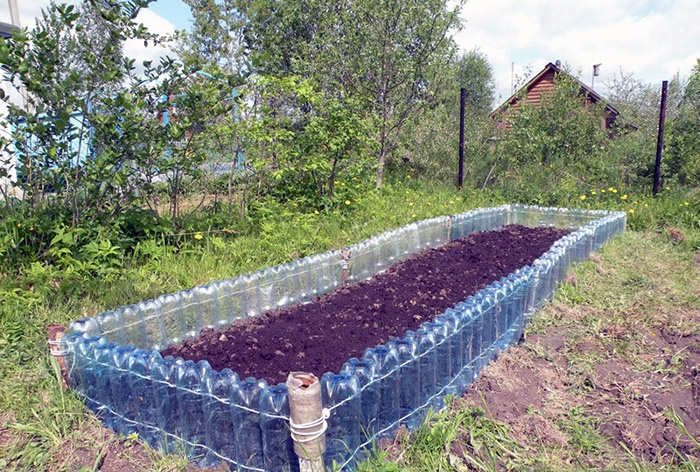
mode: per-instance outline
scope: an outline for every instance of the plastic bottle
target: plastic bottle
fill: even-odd
[[[258,288],[259,280],[259,276],[257,272],[240,276],[242,288],[241,295],[243,298],[246,309],[246,313],[245,317],[254,317],[262,314],[262,305],[259,287]]]
[[[205,431],[205,443],[208,449],[204,457],[198,464],[203,467],[213,467],[221,462],[220,457],[228,458],[231,462],[236,461],[236,454],[235,429],[237,425],[233,421],[233,409],[230,399],[235,386],[239,381],[238,375],[228,368],[219,371],[209,370],[201,381],[200,389],[203,394],[202,400],[203,404]]]
[[[289,427],[289,401],[287,388],[285,384],[281,383],[276,386],[268,386],[262,391],[260,399],[260,426],[262,437],[264,464],[264,469],[269,472],[297,472],[299,468],[297,457],[295,453]]]
[[[416,354],[419,359],[420,387],[420,402],[421,408],[419,413],[421,422],[427,413],[437,389],[437,379],[436,374],[437,356],[435,344],[435,333],[431,330],[422,325],[415,333],[414,338],[416,345]]]
[[[424,323],[422,327],[427,330],[432,330],[435,341],[435,367],[437,388],[435,394],[432,398],[431,403],[434,411],[438,411],[445,407],[444,400],[447,394],[447,387],[452,379],[450,365],[450,341],[448,335],[448,327],[438,318],[433,321]]]
[[[177,379],[177,366],[176,361],[171,355],[161,359],[154,359],[151,365],[151,381],[155,403],[155,408],[157,425],[160,432],[155,439],[156,443],[156,448],[167,453],[175,451],[175,443],[174,436],[178,430],[179,416],[176,385]],[[180,362],[184,362],[180,357]]]
[[[278,307],[278,287],[280,272],[279,266],[257,271],[258,279],[258,284],[260,303],[261,314]]]
[[[100,405],[98,397],[97,382],[98,369],[93,360],[95,350],[101,345],[105,344],[104,338],[97,336],[86,337],[81,335],[76,334],[70,343],[73,351],[74,366],[71,372],[71,383],[76,390],[84,397],[86,405],[91,411],[97,411]]]
[[[185,337],[189,338],[197,336],[200,333],[204,326],[197,290],[195,289],[190,289],[179,292],[185,326]]]
[[[398,425],[399,413],[399,371],[398,354],[395,348],[383,345],[372,348],[367,348],[364,353],[363,359],[368,360],[372,360],[376,366],[375,378],[381,378],[379,385],[379,404],[377,420],[377,425],[379,437],[390,437]]]
[[[463,393],[472,382],[474,373],[473,360],[474,328],[474,315],[473,302],[468,301],[466,302],[460,302],[455,308],[455,312],[460,321],[460,332],[462,339],[462,367],[460,373],[460,387]]]
[[[414,337],[416,333],[409,331],[405,334],[403,339],[394,339],[388,343],[397,350],[400,365],[399,372],[400,396],[399,394],[400,416],[400,421],[410,430],[416,429],[420,424],[420,381],[419,360],[416,355],[417,349]]]
[[[217,329],[221,327],[219,301],[217,291],[218,286],[215,284],[209,284],[193,288],[195,297],[199,304],[198,308],[200,312],[202,327],[213,329]]]
[[[158,298],[137,303],[136,305],[143,315],[142,321],[145,330],[146,344],[143,349],[148,349],[161,350],[167,347],[168,341],[163,316],[162,303]]]
[[[363,443],[374,437],[377,431],[377,418],[379,413],[380,391],[376,365],[373,359],[367,358],[360,360],[356,358],[351,358],[342,367],[341,372],[357,376],[360,385],[361,393],[361,420],[362,430],[364,434]]]
[[[205,455],[204,447],[206,430],[201,390],[201,380],[211,369],[207,361],[202,361],[195,363],[189,360],[177,366],[177,393],[179,417],[179,433],[184,442],[185,451],[189,459],[201,459]]]
[[[229,280],[225,280],[213,282],[210,284],[216,297],[216,303],[218,307],[218,327],[222,328],[231,324],[235,318],[234,315],[234,309],[232,297],[232,286],[230,278]]]
[[[255,378],[250,377],[238,383],[232,392],[233,415],[236,426],[236,454],[238,464],[248,467],[263,469],[264,463],[259,408],[261,395],[267,386],[265,379],[256,380]]]
[[[327,420],[328,426],[326,433],[326,450],[324,454],[324,461],[327,466],[346,464],[347,469],[353,469],[355,464],[353,456],[361,443],[361,424],[360,419],[361,415],[360,386],[356,376],[346,373],[335,374],[327,371],[321,379],[322,405],[330,410],[330,416]]]
[[[445,313],[437,317],[437,320],[442,322],[447,327],[447,337],[449,344],[449,355],[450,377],[448,384],[446,386],[446,395],[461,395],[463,388],[463,384],[460,376],[463,365],[463,348],[462,335],[461,331],[462,327],[461,320],[458,315],[456,310],[450,308],[445,311]]]
[[[149,348],[151,344],[146,331],[146,326],[144,322],[144,316],[138,305],[131,305],[119,308],[115,312],[121,321],[120,329],[123,330],[125,338],[123,344],[130,345],[140,349],[144,349]]]
[[[114,351],[117,349],[118,345],[111,343],[97,345],[93,352],[94,363],[96,367],[96,391],[99,405],[97,411],[98,415],[105,424],[111,429],[116,431],[118,426],[118,418],[115,414],[111,383],[114,369],[113,362]]]
[[[181,302],[181,298],[179,293],[165,294],[159,298],[161,301],[163,312],[163,318],[168,321],[165,325],[168,344],[178,344],[184,339],[186,331]]]
[[[140,438],[144,440],[152,447],[158,447],[160,435],[158,416],[158,403],[151,378],[151,368],[153,364],[161,360],[160,354],[156,351],[135,350],[131,353],[128,360],[128,367],[131,373],[131,378],[130,388],[135,410],[137,414],[137,422],[136,429]]]
[[[136,349],[132,346],[118,346],[112,352],[112,369],[110,373],[110,383],[112,391],[113,409],[118,414],[115,431],[118,433],[125,436],[136,432],[136,424],[137,414],[134,408],[134,403],[130,389],[131,377],[128,364],[130,355]]]

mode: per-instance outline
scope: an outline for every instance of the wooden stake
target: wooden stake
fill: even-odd
[[[292,437],[294,441],[294,450],[299,459],[300,472],[324,472],[323,456],[326,446],[325,440],[326,420],[322,407],[320,382],[314,374],[301,372],[293,372],[288,375],[286,383],[288,390],[290,410],[290,425]]]

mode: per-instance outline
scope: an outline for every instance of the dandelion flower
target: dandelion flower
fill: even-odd
[[[411,175],[407,175],[406,178],[408,180],[412,178]]]
[[[601,189],[601,193],[605,193],[607,191],[605,189]]]
[[[582,195],[578,198],[582,201],[586,200],[587,196],[586,198],[586,195]]]
[[[318,210],[314,210],[314,212],[317,216],[319,213],[319,211]]]
[[[687,201],[685,201],[684,204],[685,206],[689,206],[689,202]]]
[[[414,204],[414,202],[409,202],[408,205],[410,207],[412,207]]]
[[[608,190],[608,191],[613,192],[615,189],[613,187],[609,187]]]
[[[193,237],[195,238],[193,239],[199,240],[203,239],[203,235],[199,233],[196,233]]]
[[[595,190],[593,188],[591,191],[591,195],[595,195],[597,194]]]
[[[623,194],[620,198],[623,200],[627,200],[628,196],[627,194]]]
[[[634,209],[630,209],[627,211],[631,214],[632,214],[636,211]]]
[[[415,218],[417,216],[414,212],[414,214],[412,214],[411,218]]]
[[[345,200],[345,205],[350,205],[351,203],[351,201],[349,200]]]

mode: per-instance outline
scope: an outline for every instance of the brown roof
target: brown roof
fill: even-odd
[[[601,100],[605,105],[606,111],[616,116],[619,115],[619,111],[612,105],[605,103],[605,101],[599,94],[579,80],[561,69],[560,67],[550,62],[533,78],[519,90],[491,113],[492,118],[497,115],[508,107],[513,105],[518,102],[520,91],[524,89],[528,92],[540,85],[543,79],[549,75],[553,76],[557,74],[565,74],[580,85],[582,94],[587,95],[594,104]],[[534,97],[528,96],[526,101],[539,103],[541,95],[540,93]],[[543,92],[550,90],[552,87],[541,87]]]

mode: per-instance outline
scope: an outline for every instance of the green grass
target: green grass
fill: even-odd
[[[201,238],[190,238],[175,248],[159,237],[140,242],[131,256],[120,256],[121,264],[92,268],[27,261],[21,268],[0,271],[0,465],[9,470],[71,470],[71,452],[80,444],[101,452],[110,442],[95,433],[98,423],[71,391],[62,391],[46,340],[46,325],[54,323],[66,324],[71,320],[192,286],[231,277],[312,254],[351,244],[383,231],[426,218],[505,203],[499,195],[467,190],[457,190],[405,180],[388,185],[379,192],[372,190],[338,209],[301,213],[291,203],[270,208],[266,213],[253,215],[248,231],[201,231]],[[592,317],[580,326],[582,336],[600,334],[609,321],[626,324],[663,322],[654,315],[669,307],[698,306],[698,293],[677,292],[676,285],[690,283],[693,273],[672,270],[661,280],[646,266],[657,267],[652,261],[664,260],[668,266],[689,264],[700,242],[697,208],[692,216],[687,214],[692,207],[684,205],[686,195],[668,195],[635,212],[630,224],[653,231],[619,239],[603,250],[608,273],[598,273],[596,264],[588,262],[577,268],[577,284],[560,291],[558,297],[572,306],[586,305],[605,314],[604,324]],[[536,453],[518,446],[510,437],[507,426],[491,421],[487,412],[455,409],[435,416],[424,430],[402,444],[403,454],[398,462],[382,462],[382,453],[370,470],[497,470],[496,465],[548,465],[547,454],[560,458],[561,452]],[[561,423],[562,430],[576,436],[571,450],[596,451],[599,443],[593,419],[574,417]],[[151,453],[152,470],[184,470],[187,466],[181,457]],[[528,332],[535,332],[557,324],[556,314],[548,313],[532,322]],[[631,342],[625,345],[623,339],[615,339],[606,348],[639,357]],[[451,460],[448,445],[457,438],[468,442],[467,452]],[[697,329],[679,316],[664,321],[681,331]],[[684,239],[676,244],[667,236],[666,224],[684,231]],[[83,470],[94,470],[95,464],[82,464]],[[625,250],[624,244],[635,244],[635,251]],[[659,214],[671,209],[673,213],[664,217]],[[231,222],[231,228],[240,228],[240,223]],[[590,198],[585,206],[596,207]],[[561,465],[553,458],[551,464]]]

